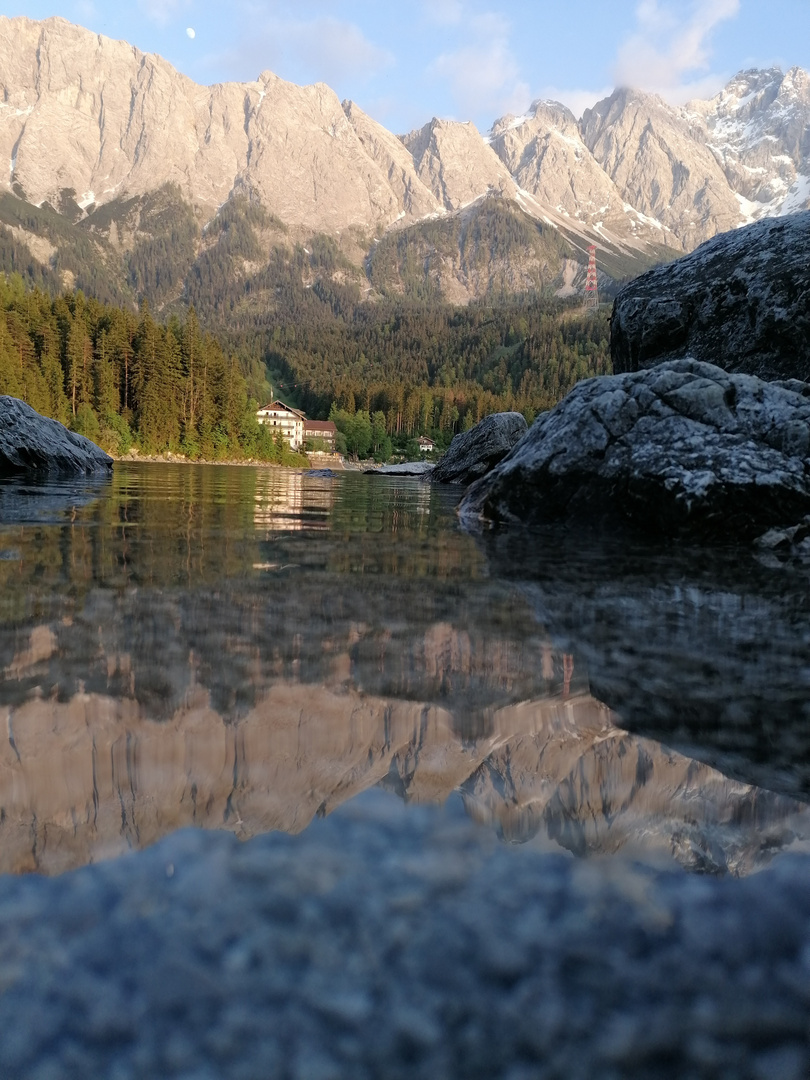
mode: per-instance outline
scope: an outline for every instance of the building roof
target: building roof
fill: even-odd
[[[258,411],[262,412],[270,410],[287,412],[299,419],[305,420],[304,414],[300,411],[286,404],[279,400],[274,400],[274,401],[261,407]]]
[[[306,432],[311,432],[336,433],[336,427],[333,421],[317,421],[305,419],[304,423]]]

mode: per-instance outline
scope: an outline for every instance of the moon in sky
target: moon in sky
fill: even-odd
[[[187,35],[190,39],[194,39],[196,35],[194,28],[189,27],[185,30]]]

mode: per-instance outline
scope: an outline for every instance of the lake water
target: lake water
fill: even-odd
[[[0,873],[59,872],[144,846],[185,825],[228,830],[243,838],[274,830],[292,833],[374,787],[410,804],[460,802],[469,816],[503,840],[589,856],[622,854],[714,873],[748,874],[786,851],[807,850],[810,837],[810,622],[807,567],[731,549],[715,552],[634,548],[571,534],[512,531],[470,536],[460,530],[453,509],[461,493],[415,480],[344,473],[329,477],[276,469],[119,463],[110,482],[32,485],[6,481],[0,494]]]

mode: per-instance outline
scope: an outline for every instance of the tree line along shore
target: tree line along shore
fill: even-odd
[[[385,302],[325,313],[322,302],[314,310],[293,305],[266,322],[262,334],[235,321],[227,328],[215,324],[215,334],[202,326],[193,306],[158,322],[145,300],[138,309],[103,303],[76,290],[54,295],[14,274],[0,274],[0,393],[21,398],[41,413],[90,438],[115,457],[172,455],[194,461],[262,461],[293,465],[307,462],[257,421],[256,410],[274,394],[316,419],[333,419],[338,431],[338,449],[356,458],[413,456],[419,435],[431,436],[439,450],[490,412],[520,410],[528,420],[557,403],[580,378],[610,371],[606,313],[584,315],[554,301],[519,299],[495,305],[458,306]]]

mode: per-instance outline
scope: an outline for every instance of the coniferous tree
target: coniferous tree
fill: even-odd
[[[8,329],[6,318],[0,319],[0,394],[21,397],[23,393],[23,385],[17,353],[14,342]]]
[[[113,351],[110,346],[109,337],[106,327],[102,327],[98,333],[93,362],[93,405],[97,416],[104,418],[117,413],[120,407],[120,393]]]

